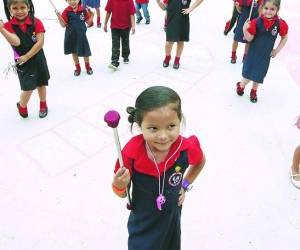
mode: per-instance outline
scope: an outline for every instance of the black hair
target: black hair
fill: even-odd
[[[281,0],[264,0],[263,2],[263,6],[268,2],[270,2],[278,8],[279,11],[280,8]]]
[[[12,4],[15,4],[19,2],[23,2],[24,3],[28,6],[29,10],[29,15],[31,20],[34,26],[34,6],[31,0],[3,0],[4,8],[5,13],[8,20],[11,20],[12,18],[11,14],[10,13],[10,8]]]
[[[135,107],[127,107],[126,111],[129,115],[128,120],[131,124],[132,129],[133,123],[137,123],[140,127],[143,120],[144,115],[148,112],[158,108],[163,107],[170,104],[174,104],[174,112],[175,110],[180,121],[182,120],[181,100],[179,96],[173,89],[163,86],[154,86],[146,89],[138,96],[135,103]]]

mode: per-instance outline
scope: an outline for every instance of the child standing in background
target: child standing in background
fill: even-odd
[[[46,117],[48,113],[48,108],[46,102],[46,87],[50,78],[46,59],[42,48],[44,43],[44,36],[45,30],[41,21],[34,17],[34,7],[31,0],[4,0],[4,7],[8,22],[4,24],[0,20],[0,32],[12,47],[14,51],[18,76],[22,92],[21,91],[20,100],[17,104],[19,115],[24,118],[28,117],[27,105],[29,101],[33,91],[37,88],[40,100],[39,118],[43,118]]]
[[[245,46],[243,60],[243,62],[246,57],[248,48],[248,44],[244,37],[243,30],[243,26],[245,22],[249,19],[250,20],[257,17],[259,14],[259,7],[261,4],[263,0],[235,0],[236,8],[239,13],[239,17],[237,23],[235,31],[234,38],[232,46],[231,63],[235,64],[237,59],[236,52],[238,47],[238,43],[245,43]],[[251,16],[249,16],[252,5],[253,3],[253,7],[252,11]]]
[[[243,96],[245,86],[251,81],[253,81],[250,97],[251,102],[256,103],[257,101],[257,91],[259,84],[262,84],[267,73],[269,66],[271,57],[274,58],[279,53],[286,43],[287,41],[288,26],[285,21],[278,16],[278,12],[280,8],[280,0],[265,0],[262,9],[262,16],[259,17],[251,21],[246,22],[243,29],[246,40],[250,43],[248,53],[243,65],[242,75],[243,77],[241,81],[236,84],[236,91],[239,96]],[[282,37],[277,47],[274,50],[274,46],[278,33]]]
[[[96,11],[96,17],[97,19],[96,20],[98,29],[99,28],[101,28],[101,23],[100,6],[100,0],[84,0],[83,3],[84,7],[90,7],[95,9]],[[89,27],[93,26],[93,21],[92,21]]]
[[[104,31],[107,32],[107,23],[111,17],[111,26],[112,46],[112,50],[111,63],[108,67],[116,71],[119,65],[120,47],[120,40],[122,44],[122,52],[123,62],[127,64],[129,63],[130,47],[130,42],[129,38],[130,30],[132,30],[132,34],[136,33],[135,32],[135,20],[134,16],[135,12],[135,8],[133,0],[108,0],[106,7],[105,6],[106,13],[104,25]]]
[[[300,189],[300,145],[298,145],[295,149],[293,156],[292,166],[290,172],[290,178],[292,183],[295,187]],[[300,129],[300,116],[299,116],[295,124],[298,129]]]
[[[190,28],[189,15],[193,10],[203,2],[203,0],[196,0],[190,7],[191,0],[170,0],[161,2],[161,0],[157,0],[158,5],[162,10],[166,10],[167,14],[166,31],[165,56],[163,63],[163,67],[168,67],[170,62],[172,49],[175,42],[177,43],[176,54],[173,66],[174,69],[179,69],[180,63],[180,59],[184,46],[184,42],[189,41],[189,32]]]
[[[84,57],[86,71],[88,75],[92,75],[93,71],[90,65],[89,60],[89,56],[91,56],[91,53],[89,45],[86,34],[87,28],[85,23],[90,26],[92,22],[92,16],[82,5],[80,0],[66,0],[69,5],[63,12],[61,16],[59,13],[57,13],[58,19],[62,27],[65,27],[64,52],[65,55],[71,54],[76,68],[74,72],[74,76],[79,76],[81,72],[81,67],[79,61],[79,57]]]
[[[235,2],[236,1],[232,1],[234,2],[232,14],[231,18],[228,22],[227,20],[224,30],[224,35],[227,35],[235,25],[239,16],[239,13],[236,7]]]
[[[142,133],[134,137],[127,143],[122,151],[124,167],[120,168],[118,161],[116,165],[112,186],[114,193],[120,197],[126,197],[126,188],[132,180],[132,208],[128,221],[128,250],[159,250],[181,250],[181,213],[186,191],[191,190],[191,185],[200,173],[205,163],[205,158],[197,137],[193,136],[186,138],[180,135],[180,129],[183,116],[181,109],[181,99],[175,91],[163,86],[155,86],[146,89],[136,98],[135,107],[127,107],[128,119],[132,126],[135,122],[139,127]]]
[[[150,17],[148,9],[148,6],[149,0],[136,0],[135,3],[136,10],[136,14],[137,18],[136,23],[139,24],[143,18],[141,14],[140,9],[144,10],[143,11],[144,16],[146,20],[145,24],[150,24]]]

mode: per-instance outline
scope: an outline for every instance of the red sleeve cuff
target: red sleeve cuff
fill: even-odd
[[[192,165],[196,165],[200,164],[203,159],[204,155],[199,142],[198,138],[196,136],[192,136],[188,138],[189,140],[189,145],[188,154],[189,164]]]

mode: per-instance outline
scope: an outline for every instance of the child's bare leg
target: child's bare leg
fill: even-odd
[[[238,42],[234,40],[233,41],[232,48],[231,63],[234,63],[232,64],[236,63],[237,55],[236,57],[236,53],[238,46]]]
[[[165,48],[165,52],[166,56],[170,56],[171,54],[172,49],[174,44],[174,42],[172,42],[166,41]]]
[[[163,62],[163,67],[168,67],[169,65],[169,64],[171,57],[171,53],[173,46],[174,42],[172,42],[166,41],[165,46],[165,58]]]
[[[72,57],[75,65],[79,64],[79,59],[77,54],[72,54]]]
[[[46,86],[42,86],[37,88],[40,101],[41,102],[46,102],[46,95],[47,91],[46,90]]]
[[[238,47],[238,42],[234,40],[233,41],[232,48],[232,52],[236,52]]]
[[[81,72],[81,69],[78,56],[77,54],[72,54],[73,61],[75,65],[76,69],[75,68],[74,74],[75,76],[79,76]]]
[[[182,54],[184,46],[184,42],[183,41],[179,41],[178,43],[177,41],[176,56],[177,57],[179,57],[180,58]]]
[[[291,170],[292,168],[292,173],[295,174],[300,174],[299,168],[300,166],[300,145],[297,147],[296,148],[293,155],[293,160]],[[300,178],[299,179],[300,181]]]
[[[251,80],[244,78],[242,78],[240,85],[242,88],[246,88],[245,87]]]
[[[92,75],[93,73],[93,71],[90,65],[89,58],[90,57],[84,57],[84,59],[86,71],[88,75]]]
[[[259,85],[259,83],[255,82],[253,82],[252,89],[257,90]]]
[[[20,100],[19,105],[20,103],[21,107],[25,107],[23,108],[27,107],[27,105],[31,96],[33,91],[22,91],[20,96]]]

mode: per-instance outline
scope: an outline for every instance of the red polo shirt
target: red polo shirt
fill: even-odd
[[[70,6],[69,6],[63,11],[61,15],[67,25],[68,21],[68,13],[71,12],[76,12],[74,13],[78,12],[83,11],[85,16],[85,21],[89,19],[90,17],[90,16],[89,12],[84,9],[83,5],[79,4],[75,10]]]
[[[132,159],[134,163],[135,170],[141,173],[157,177],[158,173],[155,165],[153,161],[148,158],[146,149],[145,145],[145,141],[142,134],[132,138],[125,146],[122,153],[124,164],[131,172]],[[170,151],[163,162],[158,163],[158,167],[161,175],[163,174],[165,162],[177,149],[180,144],[182,138],[182,143],[177,153],[169,160],[167,165],[166,170],[170,169],[174,164],[174,163],[179,156],[181,151],[187,151],[188,160],[190,165],[198,165],[203,159],[203,153],[198,140],[197,136],[192,136],[188,138],[183,137],[179,136],[175,143],[171,147]],[[115,173],[119,168],[119,162],[117,161],[115,168]]]
[[[105,8],[106,12],[111,12],[111,28],[122,29],[126,29],[131,27],[131,23],[130,16],[135,14],[135,7],[133,1],[134,0],[108,0],[107,4]]]
[[[27,30],[27,26],[32,25],[32,22],[29,16],[27,16],[24,21],[25,22],[21,23],[14,17],[9,21],[4,24],[4,28],[8,31],[12,33],[16,33],[15,32],[13,29],[12,25],[18,25],[23,32],[25,33]],[[44,27],[42,23],[38,18],[34,18],[35,22],[35,33],[44,33],[45,31]]]
[[[273,25],[277,19],[279,19],[279,35],[282,37],[286,35],[287,35],[288,31],[288,26],[286,22],[282,19],[277,16],[271,19],[269,19],[263,16],[261,16],[262,19],[265,27],[267,31]],[[257,17],[250,22],[250,27],[248,28],[248,32],[253,35],[257,34],[256,33],[256,27]]]

